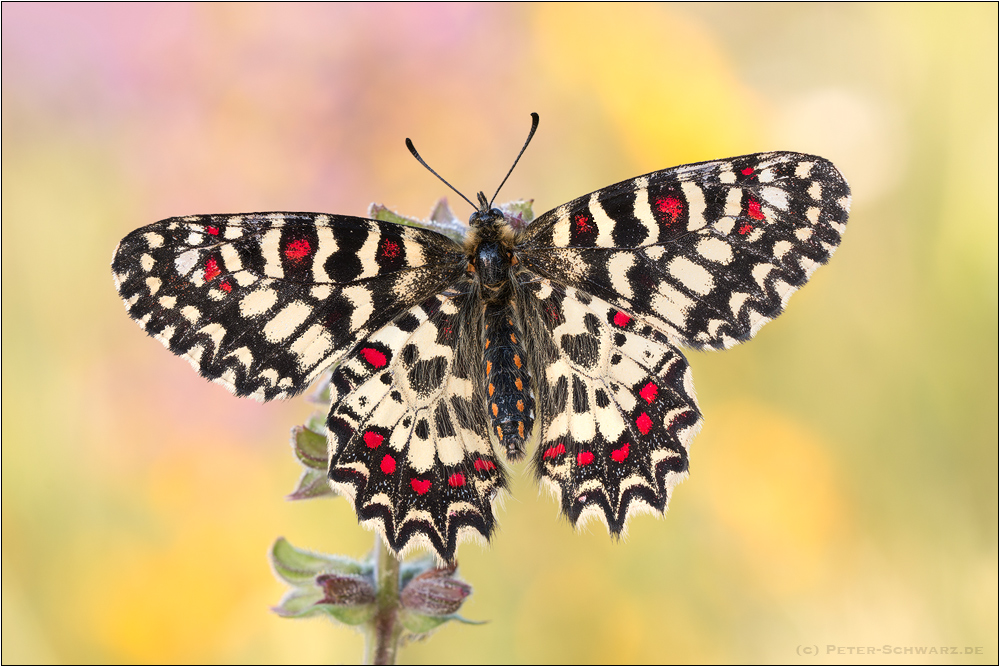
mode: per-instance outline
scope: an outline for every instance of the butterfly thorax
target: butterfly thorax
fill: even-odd
[[[489,207],[483,194],[479,193],[481,208],[469,216],[470,232],[466,240],[466,250],[468,258],[468,271],[480,286],[482,298],[488,303],[495,303],[503,300],[503,294],[511,278],[511,269],[519,263],[513,252],[514,240],[513,230],[499,209]]]

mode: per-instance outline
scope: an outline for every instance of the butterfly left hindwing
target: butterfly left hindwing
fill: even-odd
[[[577,526],[592,515],[604,522],[613,534],[624,533],[630,516],[639,511],[664,512],[673,486],[687,476],[689,444],[701,427],[701,416],[696,403],[690,369],[683,355],[659,331],[604,301],[579,290],[543,280],[532,284],[531,297],[540,300],[539,312],[552,314],[542,318],[560,352],[545,366],[540,387],[545,421],[534,457],[535,473],[554,491],[563,512]]]

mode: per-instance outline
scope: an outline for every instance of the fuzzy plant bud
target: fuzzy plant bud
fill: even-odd
[[[324,596],[317,604],[327,604],[345,606],[370,604],[375,602],[375,589],[370,577],[335,573],[318,575],[314,582],[323,590]]]
[[[452,620],[468,623],[466,619],[461,618],[457,613],[465,600],[472,592],[471,586],[453,576],[455,572],[455,566],[451,565],[441,568],[429,569],[415,576],[407,582],[400,594],[400,602],[402,606],[401,622],[412,634],[421,635],[429,632],[447,621]]]
[[[283,538],[279,538],[272,547],[271,562],[277,576],[293,587],[273,609],[279,616],[299,618],[326,614],[348,625],[359,625],[367,622],[375,615],[375,589],[371,564],[343,557],[315,553],[295,548]]]

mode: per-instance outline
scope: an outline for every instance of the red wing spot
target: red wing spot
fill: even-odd
[[[751,198],[747,205],[749,217],[759,221],[765,219],[765,215],[761,210],[761,203],[756,199]]]
[[[581,213],[574,216],[574,220],[576,224],[578,232],[583,233],[591,231],[592,229],[589,216]]]
[[[429,480],[425,480],[411,479],[411,486],[418,495],[422,495],[427,492],[430,488],[433,483]]]
[[[629,443],[625,443],[621,448],[612,451],[611,458],[615,461],[619,463],[623,462],[628,456],[629,452]]]
[[[302,239],[291,241],[288,245],[287,245],[284,252],[285,256],[288,260],[297,261],[310,254],[311,248],[309,241]]]
[[[222,273],[215,258],[211,257],[206,261],[204,275],[204,279],[207,283]]]
[[[457,487],[464,486],[466,482],[465,476],[461,473],[455,473],[450,476],[448,481],[449,485],[453,487]]]
[[[683,207],[681,200],[674,196],[668,196],[668,197],[657,199],[656,204],[657,210],[664,216],[670,219],[665,221],[668,226],[675,223],[682,213]]]
[[[363,438],[367,447],[374,449],[378,447],[384,440],[384,436],[377,433],[371,431],[367,431],[364,435]]]
[[[585,451],[581,452],[577,455],[577,463],[582,466],[590,464],[594,459],[593,452]]]
[[[738,231],[740,235],[745,235],[754,229],[753,225],[749,224],[750,223],[745,223],[740,227]]]
[[[474,464],[474,468],[478,471],[493,470],[496,466],[492,461],[488,461],[480,458],[475,460]]]
[[[391,456],[387,454],[381,461],[380,467],[383,473],[387,475],[395,472],[396,468],[396,464],[395,460]]]
[[[211,235],[218,235],[220,230],[216,227],[212,226],[208,226],[207,228],[206,226],[206,232]]]
[[[395,258],[399,256],[400,250],[399,246],[396,242],[389,240],[385,240],[382,249],[382,256],[385,258]]]
[[[742,168],[741,172],[743,175],[748,176],[752,174],[754,170],[752,169],[754,168],[747,167],[743,169]]]
[[[613,321],[615,325],[620,327],[624,327],[630,322],[632,318],[628,315],[620,311],[614,315]]]
[[[232,289],[231,285],[227,282],[222,282],[219,286],[223,291],[227,292],[231,292],[233,290]]]
[[[387,363],[385,355],[381,352],[372,348],[362,348],[360,353],[367,363],[376,368],[384,367]]]
[[[653,382],[649,382],[640,390],[639,395],[650,404],[655,400],[658,394],[658,387]]]
[[[557,456],[565,453],[565,446],[561,443],[556,444],[558,445],[548,448],[545,452],[543,458],[554,458]]]
[[[644,412],[636,419],[636,425],[640,432],[644,435],[648,434],[651,429],[653,423],[649,416]]]

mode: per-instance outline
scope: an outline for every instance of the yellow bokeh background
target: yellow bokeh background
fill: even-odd
[[[267,566],[267,548],[279,534],[301,547],[362,557],[373,543],[342,498],[286,503],[299,471],[288,447],[288,430],[312,409],[301,399],[261,406],[204,381],[130,322],[113,287],[108,263],[117,240],[136,227],[179,214],[296,210],[362,214],[373,200],[421,217],[446,190],[409,157],[402,140],[409,135],[434,167],[467,194],[495,188],[524,138],[532,110],[541,114],[540,131],[499,199],[534,198],[537,213],[619,180],[677,164],[776,149],[822,154],[840,167],[853,187],[854,205],[842,249],[753,341],[724,353],[689,353],[706,426],[693,444],[690,479],[676,489],[667,517],[638,516],[625,540],[614,542],[598,524],[575,533],[526,471],[516,467],[492,546],[460,548],[461,575],[475,588],[462,613],[487,625],[448,625],[427,641],[402,648],[401,661],[414,663],[997,662],[998,332],[997,8],[996,4],[502,5],[3,4],[2,320],[2,659],[4,663],[357,662],[362,637],[325,619],[284,620],[269,611],[284,591]],[[908,647],[959,647],[960,655],[901,652]]]

